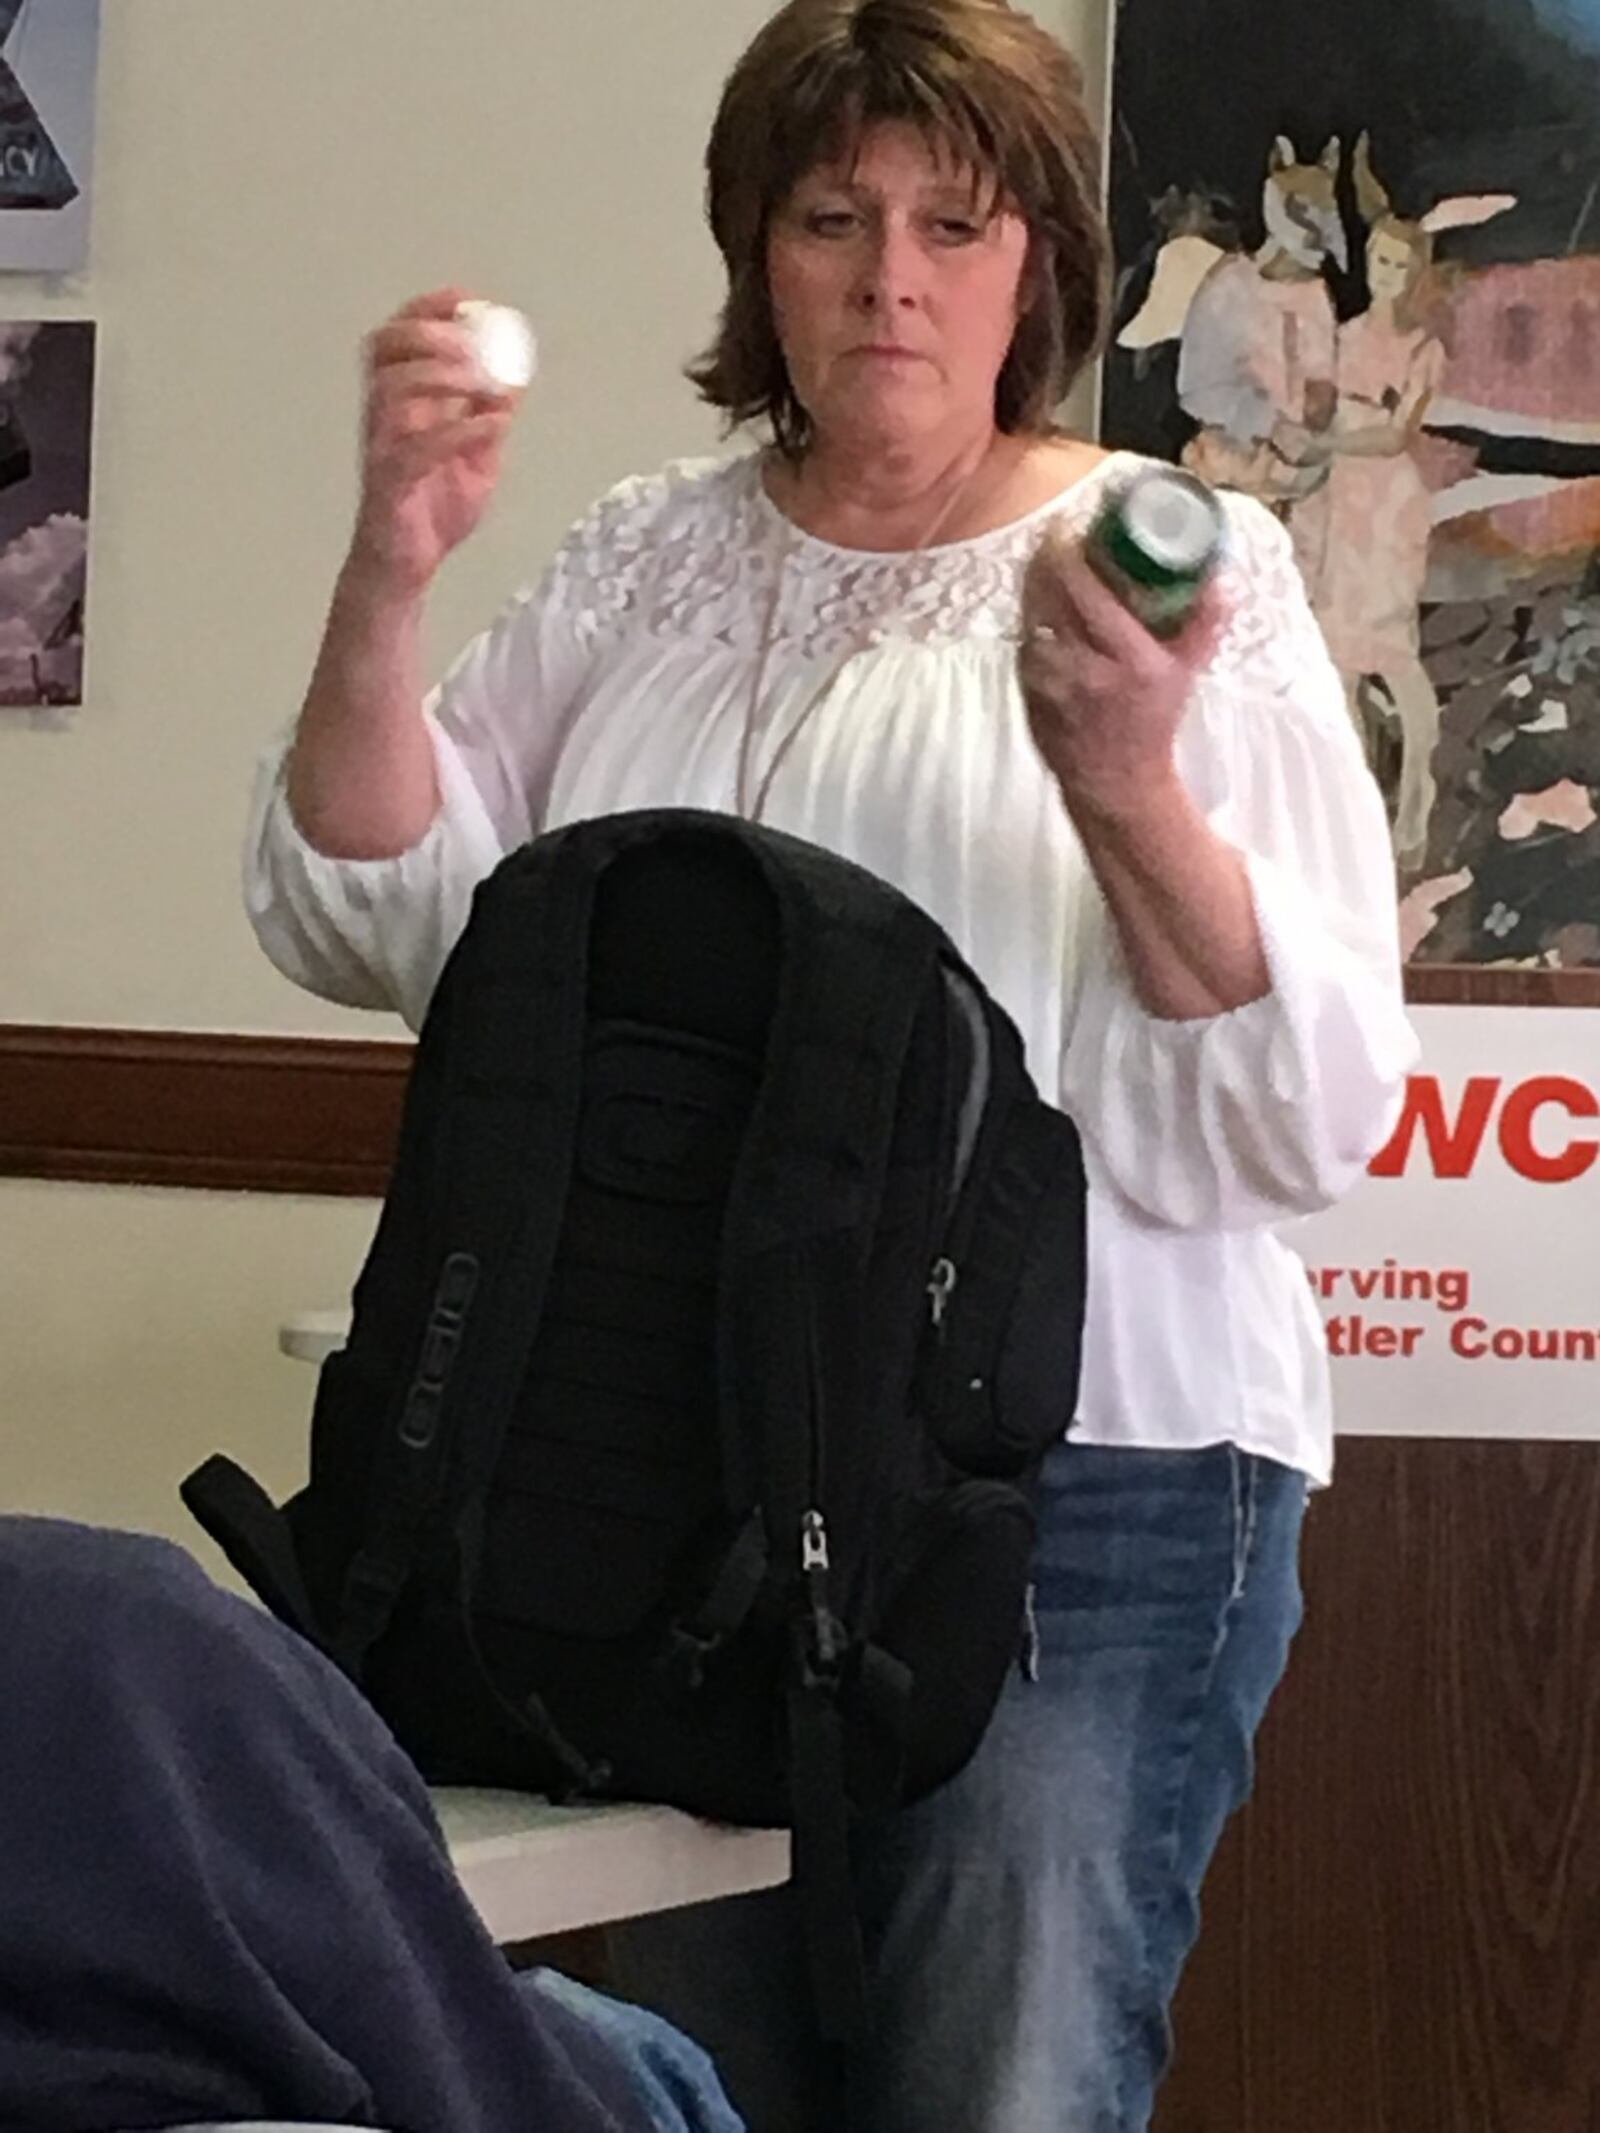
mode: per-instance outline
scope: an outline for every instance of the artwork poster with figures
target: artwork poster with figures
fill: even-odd
[[[1405,948],[1426,1000],[1484,996],[1451,976],[1493,966],[1564,975],[1557,998],[1600,1000],[1600,0],[1276,0],[1268,38],[1256,0],[1120,0],[1115,13],[1111,162],[1118,295],[1102,403],[1106,442],[1151,451],[1264,501],[1285,524],[1346,690],[1350,715],[1389,802]]]
[[[68,273],[81,269],[87,260],[101,0],[0,0],[0,271]]]
[[[1117,296],[1101,406],[1104,440],[1164,457],[1259,499],[1284,523],[1342,681],[1350,720],[1387,800],[1407,983],[1423,1051],[1391,1139],[1346,1202],[1291,1229],[1328,1337],[1340,1430],[1415,1436],[1600,1437],[1600,661],[1600,0],[1275,0],[1268,36],[1259,0],[1116,0],[1110,147]]]

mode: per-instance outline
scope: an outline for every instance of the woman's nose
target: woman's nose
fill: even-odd
[[[914,306],[916,299],[917,256],[910,233],[890,228],[875,235],[867,248],[856,290],[857,301],[864,311],[876,313]]]

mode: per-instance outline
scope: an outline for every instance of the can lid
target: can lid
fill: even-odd
[[[1184,474],[1161,469],[1137,478],[1120,500],[1119,512],[1126,535],[1153,565],[1175,575],[1187,575],[1202,569],[1218,547],[1223,525],[1220,507],[1207,486]]]

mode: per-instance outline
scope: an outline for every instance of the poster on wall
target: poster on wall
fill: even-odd
[[[87,257],[101,0],[0,0],[0,271],[68,273],[83,267]]]
[[[0,724],[21,713],[40,724],[61,724],[82,701],[83,687],[95,333],[91,322],[0,322]]]
[[[1387,798],[1413,996],[1438,1002],[1484,997],[1484,965],[1538,974],[1496,993],[1600,1004],[1600,0],[1274,0],[1268,36],[1260,0],[1120,0],[1116,9],[1110,173],[1118,290],[1101,419],[1105,441],[1166,456],[1261,499],[1285,523],[1343,681],[1351,718]]]

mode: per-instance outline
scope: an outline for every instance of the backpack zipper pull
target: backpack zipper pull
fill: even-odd
[[[826,1523],[820,1510],[812,1509],[803,1514],[801,1525],[801,1569],[808,1596],[809,1616],[809,1664],[819,1678],[830,1678],[844,1654],[844,1641],[840,1626],[830,1608],[828,1587],[831,1559]]]
[[[801,1528],[801,1568],[809,1583],[814,1584],[819,1576],[825,1577],[831,1565],[826,1525],[822,1513],[814,1509],[804,1513]]]
[[[930,1319],[935,1330],[942,1329],[947,1310],[959,1283],[959,1272],[953,1261],[946,1257],[941,1257],[934,1263],[926,1290],[929,1299]]]

